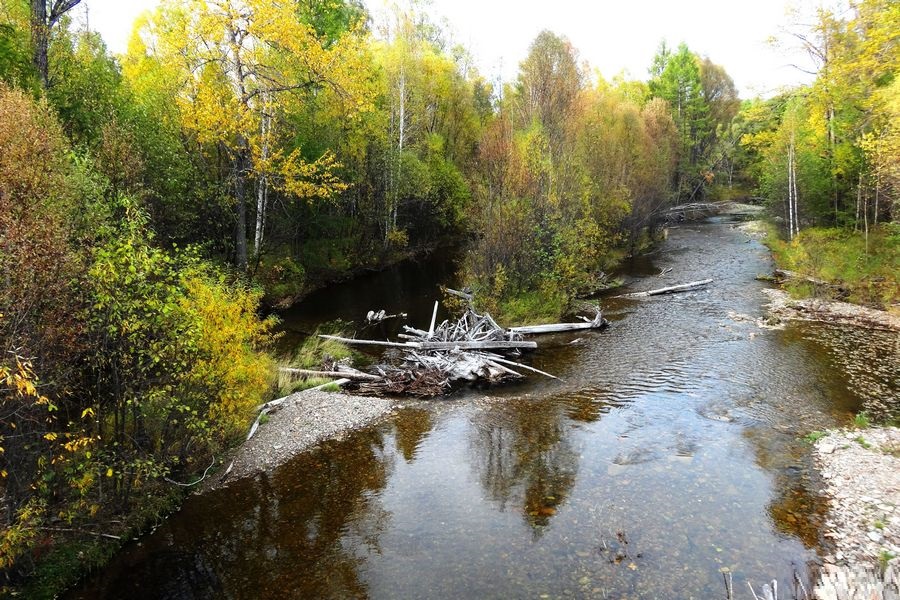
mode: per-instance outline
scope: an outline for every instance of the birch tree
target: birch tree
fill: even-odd
[[[235,211],[235,263],[242,272],[248,268],[248,203],[256,185],[256,221],[253,230],[253,255],[258,255],[264,242],[270,187],[297,199],[329,198],[347,188],[337,175],[340,164],[329,149],[313,160],[278,132],[278,120],[294,97],[319,94],[325,88],[337,90],[349,120],[372,107],[365,87],[358,84],[354,72],[359,70],[358,31],[333,40],[320,39],[314,28],[300,20],[300,4],[273,0],[167,0],[136,32],[137,39],[129,53],[133,73],[159,66],[177,81],[174,91],[183,126],[199,143],[218,150],[228,158],[231,170],[227,179]]]

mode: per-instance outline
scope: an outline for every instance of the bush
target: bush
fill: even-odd
[[[266,350],[273,321],[260,321],[255,312],[261,294],[227,278],[189,252],[171,254],[150,246],[144,213],[129,205],[125,227],[95,251],[95,261],[88,273],[91,302],[89,320],[93,346],[104,348],[94,363],[94,385],[103,438],[114,442],[111,461],[122,503],[139,482],[174,472],[191,471],[196,460],[202,460],[240,434],[253,418],[253,410],[272,389],[274,365]]]

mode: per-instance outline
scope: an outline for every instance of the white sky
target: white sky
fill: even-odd
[[[481,73],[490,79],[512,80],[532,41],[541,30],[548,29],[567,37],[580,52],[580,57],[609,78],[624,70],[634,79],[645,80],[650,63],[660,41],[665,38],[672,48],[684,40],[695,53],[706,55],[724,67],[734,80],[742,97],[767,96],[780,87],[797,83],[810,78],[789,65],[795,63],[807,64],[803,56],[791,56],[768,45],[765,41],[787,23],[788,0],[676,0],[660,1],[638,0],[432,0],[425,9],[440,23],[445,17],[455,41],[469,48]],[[113,52],[124,52],[134,19],[142,11],[156,5],[158,0],[84,0],[88,10],[90,28],[100,32]],[[383,8],[384,0],[365,0],[376,11]],[[84,19],[84,9],[74,17]]]

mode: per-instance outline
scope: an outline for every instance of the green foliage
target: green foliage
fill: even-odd
[[[828,436],[830,434],[826,431],[813,431],[803,437],[803,440],[808,443],[813,444],[817,442],[818,440]]]
[[[499,301],[496,313],[497,320],[510,326],[537,324],[555,321],[564,313],[568,305],[568,297],[560,291],[550,286],[546,286],[540,289],[513,294]]]
[[[831,282],[846,291],[847,299],[854,302],[882,307],[888,307],[900,300],[900,288],[897,281],[897,274],[900,270],[900,230],[895,223],[881,225],[869,233],[867,242],[865,232],[855,232],[845,229],[808,228],[803,231],[791,241],[780,240],[776,234],[770,233],[766,242],[772,250],[776,261],[780,267]],[[808,284],[804,287],[795,287],[794,293],[808,296],[813,290]]]
[[[285,303],[290,303],[303,292],[306,281],[306,274],[302,265],[289,256],[276,259],[263,257],[256,271],[254,279],[265,291],[266,302],[270,305],[279,305]]]
[[[23,2],[4,0],[0,5],[0,81],[19,87],[35,90],[38,86],[37,75],[33,70],[28,22],[27,5]]]
[[[855,415],[853,424],[855,428],[860,429],[866,429],[870,427],[871,423],[868,414],[864,411],[860,412]]]

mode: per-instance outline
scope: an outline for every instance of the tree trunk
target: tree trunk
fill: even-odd
[[[239,148],[234,158],[234,191],[236,207],[235,247],[236,251],[235,259],[238,270],[243,273],[247,271],[248,263],[248,254],[246,230],[247,226],[246,199],[247,158],[249,154],[248,140],[242,138],[239,142]]]
[[[49,81],[48,56],[49,25],[47,18],[47,11],[46,0],[31,0],[31,26],[33,61],[34,66],[39,75],[41,83],[44,89],[47,89]]]
[[[794,231],[793,214],[793,152],[794,148],[793,143],[793,136],[788,150],[788,207],[789,239],[793,239]]]
[[[254,259],[258,261],[261,251],[264,238],[264,234],[267,206],[267,186],[266,163],[269,153],[269,137],[271,126],[271,117],[264,109],[261,120],[261,154],[262,168],[259,172],[257,184],[257,204],[256,221],[254,243]]]

